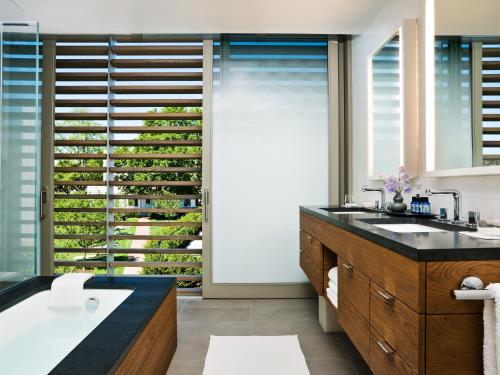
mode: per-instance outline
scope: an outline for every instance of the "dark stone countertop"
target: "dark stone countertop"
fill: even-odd
[[[127,298],[66,356],[50,373],[60,375],[98,375],[112,373],[130,349],[172,288],[176,288],[176,279],[172,277],[116,277],[96,276],[85,283],[85,289],[132,289],[133,293]],[[0,293],[0,312],[41,291],[50,289],[51,283],[54,277],[37,277]]]
[[[394,221],[410,222],[408,218],[391,217],[386,214],[368,210],[365,214],[336,214],[320,208],[339,208],[339,206],[301,206],[299,210],[373,242],[416,261],[449,261],[472,260],[491,260],[500,259],[500,240],[482,240],[459,234],[459,231],[472,230],[465,228],[457,228],[453,231],[422,233],[397,233],[386,230],[359,220],[374,219],[390,219]],[[429,219],[415,218],[410,221],[424,225],[429,225]],[[431,225],[440,228],[440,223],[433,221]],[[450,228],[445,224],[441,224],[442,229]]]

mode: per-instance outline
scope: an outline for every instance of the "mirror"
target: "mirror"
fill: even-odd
[[[500,173],[500,0],[482,0],[478,3],[467,0],[428,0],[426,8],[426,163],[427,171],[436,176],[443,175],[491,174]]]
[[[369,179],[379,179],[397,172],[403,164],[413,176],[416,172],[416,107],[416,20],[405,20],[399,28],[385,40],[381,44],[368,58],[368,153]]]

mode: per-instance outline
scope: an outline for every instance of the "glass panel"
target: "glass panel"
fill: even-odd
[[[402,126],[401,95],[400,43],[399,39],[399,35],[394,35],[372,58],[373,102],[373,127],[372,174],[373,176],[386,175],[390,175],[402,165],[401,148],[402,150],[401,130]]]
[[[214,283],[261,283],[302,282],[307,280],[299,266],[299,205],[328,203],[328,103],[327,40],[298,38],[257,38],[229,36],[223,38],[215,50],[212,179],[213,228],[212,253]]]
[[[27,23],[0,23],[1,32],[0,81],[1,92],[0,147],[1,158],[0,170],[0,290],[31,277],[37,274],[38,224],[38,173],[40,133],[39,106],[38,25],[32,21]]]

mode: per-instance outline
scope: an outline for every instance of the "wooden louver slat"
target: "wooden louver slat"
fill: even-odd
[[[148,86],[142,85],[122,86],[112,86],[111,91],[117,94],[202,94],[202,86],[175,86],[171,85],[165,86]]]
[[[113,46],[112,51],[117,55],[202,55],[203,51],[201,46],[158,46],[145,45],[141,46]]]
[[[202,59],[183,59],[185,60],[177,59],[112,59],[111,63],[114,67],[121,68],[201,68],[203,65]]]
[[[110,104],[116,107],[164,107],[202,107],[202,99],[112,99]]]
[[[172,112],[158,112],[136,113],[122,113],[116,112],[111,114],[110,113],[110,118],[118,120],[201,120],[202,116],[201,112],[182,112],[178,113]]]
[[[56,68],[68,68],[72,69],[85,68],[99,68],[104,69],[108,67],[108,61],[105,59],[56,59]]]
[[[83,107],[107,107],[107,100],[97,99],[56,99],[55,102],[55,106],[58,107],[70,107],[74,108]]]
[[[113,72],[111,74],[111,78],[116,81],[202,81],[202,72]]]
[[[100,113],[82,112],[70,113],[66,113],[58,112],[60,113],[55,113],[55,119],[58,120],[106,120],[107,118],[107,114],[105,113]]]
[[[110,132],[113,133],[174,133],[202,133],[202,127],[198,126],[114,126],[110,128]]]

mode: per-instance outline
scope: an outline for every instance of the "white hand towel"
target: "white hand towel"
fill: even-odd
[[[337,283],[338,279],[338,269],[339,268],[335,267],[331,269],[330,269],[328,273],[328,278],[336,283]]]
[[[500,284],[489,284],[486,288],[495,292],[495,300],[484,300],[484,312],[483,316],[484,322],[484,340],[483,351],[484,371],[484,375],[500,375]]]
[[[326,289],[327,295],[327,297],[336,308],[338,305],[338,295],[337,290],[333,290],[329,288]]]
[[[335,282],[330,280],[328,283],[328,287],[331,289],[337,290],[338,286],[339,285]]]
[[[81,307],[83,304],[83,289],[85,282],[95,275],[88,273],[67,273],[53,280],[49,297],[49,307],[54,308],[70,308]]]

